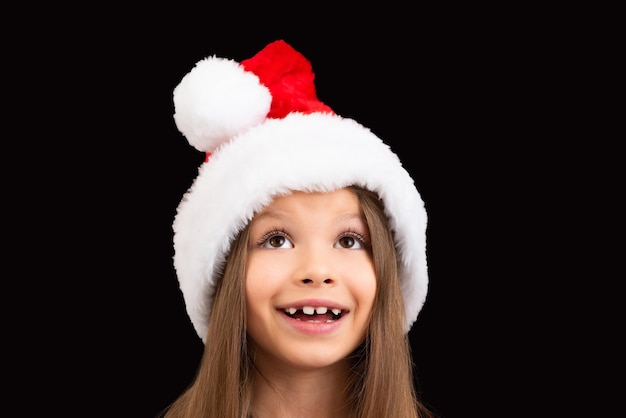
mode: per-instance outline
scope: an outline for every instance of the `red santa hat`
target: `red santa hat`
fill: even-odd
[[[354,120],[339,116],[317,98],[311,63],[282,39],[269,44],[253,57],[240,62],[212,56],[199,61],[174,89],[175,124],[191,145],[206,154],[205,162],[200,166],[197,177],[179,204],[174,222],[174,264],[188,314],[198,335],[205,341],[212,304],[213,292],[233,240],[259,210],[270,203],[274,197],[296,191],[332,191],[351,185],[357,185],[377,193],[383,202],[394,236],[398,257],[400,281],[406,312],[406,332],[410,329],[423,305],[427,291],[426,233],[427,219],[425,207],[412,179],[390,147],[369,130]]]

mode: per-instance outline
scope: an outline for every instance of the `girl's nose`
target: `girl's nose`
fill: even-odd
[[[328,285],[334,283],[334,280],[330,278],[327,278],[319,280],[309,278],[305,278],[301,280],[303,284],[306,284],[312,286],[326,284],[324,285]]]
[[[323,249],[308,248],[306,252],[302,254],[302,258],[300,262],[300,267],[296,273],[295,277],[302,284],[310,287],[327,286],[334,284],[336,280],[333,273],[332,264],[332,255]]]

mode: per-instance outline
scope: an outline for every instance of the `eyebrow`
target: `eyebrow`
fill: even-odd
[[[359,213],[349,213],[340,216],[336,219],[339,221],[342,221],[356,219],[360,220],[364,222],[365,222],[365,217],[363,214]]]
[[[261,220],[265,218],[277,219],[281,219],[285,217],[286,216],[284,212],[282,211],[270,209],[271,210],[264,210],[261,212],[256,213],[253,217],[252,221],[255,222],[253,221]]]

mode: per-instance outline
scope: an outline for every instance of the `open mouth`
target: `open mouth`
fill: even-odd
[[[283,310],[284,313],[291,318],[302,321],[313,322],[324,322],[326,323],[335,321],[341,318],[345,312],[341,309],[337,308],[330,308],[322,306],[317,307],[309,306],[305,306],[301,307],[290,307]]]

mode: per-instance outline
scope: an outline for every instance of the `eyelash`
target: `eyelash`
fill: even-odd
[[[284,229],[272,229],[263,235],[257,242],[257,246],[261,247],[262,246],[269,240],[273,237],[277,236],[281,236],[289,240],[291,240],[290,236],[286,232]]]
[[[364,248],[368,248],[369,247],[369,243],[362,234],[361,234],[354,230],[350,229],[348,229],[339,236],[338,240],[343,237],[348,236],[349,236],[358,240]]]

